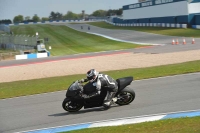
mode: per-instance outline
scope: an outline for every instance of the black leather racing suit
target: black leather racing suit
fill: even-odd
[[[99,73],[96,79],[96,80],[93,81],[93,85],[96,86],[96,91],[93,93],[88,95],[88,98],[93,97],[99,95],[100,95],[102,87],[103,89],[104,87],[107,91],[107,94],[104,100],[104,104],[102,105],[106,108],[109,108],[111,104],[112,99],[115,95],[118,90],[118,85],[116,81],[111,77],[107,75]],[[86,79],[84,79],[84,82],[89,81]]]

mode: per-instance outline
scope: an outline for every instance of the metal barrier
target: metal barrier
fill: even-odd
[[[10,27],[3,24],[0,24],[0,31],[1,31],[5,32],[10,33]]]
[[[35,36],[19,35],[13,35],[1,34],[0,37],[0,49],[4,49],[19,50],[27,50],[34,49],[34,46],[36,46],[36,38]]]
[[[164,23],[114,23],[106,20],[105,22],[111,24],[111,25],[120,26],[131,26],[138,27],[136,26],[151,27],[166,27],[181,28],[187,28],[187,24],[178,24]]]
[[[36,47],[37,38],[36,36],[24,35],[20,35],[4,34],[0,34],[0,49],[4,49],[19,50],[29,50],[34,49],[35,45]],[[0,31],[2,31],[6,32],[11,33],[10,30],[9,26],[12,25],[16,25],[33,24],[45,24],[53,23],[74,22],[80,22],[84,20],[60,20],[58,21],[51,21],[39,22],[31,23],[33,22],[27,23],[22,23],[12,24],[4,25],[0,25]],[[105,19],[89,19],[89,21],[105,21]]]

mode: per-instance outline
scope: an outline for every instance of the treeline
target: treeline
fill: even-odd
[[[35,13],[33,17],[27,16],[25,17],[22,15],[15,16],[13,20],[13,23],[18,23],[35,22],[51,21],[62,20],[66,20],[83,19],[87,19],[91,17],[105,17],[115,15],[122,15],[122,9],[117,9],[111,10],[112,9],[108,10],[97,10],[93,12],[93,13],[89,15],[89,14],[80,13],[80,14],[73,13],[72,11],[69,11],[65,14],[64,14],[57,12],[52,11],[48,17],[43,17],[41,18],[36,14]],[[1,20],[0,22],[3,21],[2,24],[11,24],[12,22],[10,19],[8,23],[8,20],[4,21],[6,20]]]
[[[9,19],[5,20],[0,20],[0,24],[12,24],[12,21]]]
[[[39,22],[40,20],[40,19],[37,15],[36,13],[31,19],[30,16],[23,17],[23,15],[19,15],[14,17],[13,22],[14,23],[19,23],[32,22]]]
[[[72,11],[68,11],[64,16],[63,14],[58,12],[53,12],[53,11],[49,14],[51,15],[47,18],[45,18],[51,21],[60,20],[78,19],[82,19],[84,17],[82,13],[80,14],[73,13]]]
[[[114,10],[97,10],[93,12],[93,13],[89,15],[87,14],[81,14],[83,13],[78,14],[71,12],[73,11],[68,11],[64,16],[62,13],[56,12],[56,13],[52,11],[50,14],[49,18],[43,18],[41,19],[52,20],[63,20],[76,19],[80,19],[92,17],[103,17],[115,15],[122,15],[122,9],[118,9]]]
[[[121,13],[123,12],[122,9],[117,9],[115,10],[107,10],[109,11],[105,10],[98,10],[94,11],[91,15],[97,17],[109,16],[118,15],[118,16],[123,14]]]

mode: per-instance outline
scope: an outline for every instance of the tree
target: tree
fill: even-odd
[[[118,15],[122,15],[123,11],[121,7],[120,9],[116,11],[117,16]]]
[[[62,20],[63,18],[63,14],[58,12],[56,12],[56,13],[52,11],[50,14],[49,19],[50,20]]]
[[[32,19],[34,22],[39,22],[40,20],[40,18],[36,15],[38,14],[35,14]]]
[[[73,12],[69,11],[68,10],[67,14],[64,15],[64,19],[72,19],[73,17]]]
[[[56,15],[56,20],[62,20],[63,19],[63,15],[61,13],[57,12]]]
[[[84,19],[82,18],[87,15],[86,13],[83,17],[83,15],[82,13],[78,14],[77,13],[77,18],[80,19]]]
[[[49,21],[49,18],[45,17],[42,17],[42,21]]]
[[[49,19],[51,20],[55,20],[56,18],[56,13],[52,11],[50,14]]]
[[[108,10],[106,16],[118,15],[122,15],[122,8],[114,10]]]
[[[79,15],[72,12],[73,11],[68,11],[67,14],[65,14],[63,18],[68,20],[69,19],[79,19]]]
[[[25,18],[26,22],[28,20],[30,20],[30,16],[26,16]]]
[[[103,17],[106,16],[107,12],[108,11],[102,10],[97,10],[93,12],[92,15],[93,16],[99,17]]]
[[[12,24],[12,21],[9,19],[5,20],[0,20],[0,24]]]
[[[24,19],[22,15],[17,15],[19,16],[15,16],[13,20],[14,23],[19,23],[23,22]]]

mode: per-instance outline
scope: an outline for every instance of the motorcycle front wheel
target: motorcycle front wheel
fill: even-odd
[[[83,106],[83,104],[76,102],[69,100],[71,99],[65,98],[62,104],[62,106],[65,111],[72,112],[76,112],[80,110]]]
[[[131,103],[135,98],[135,93],[133,89],[126,87],[128,88],[123,89],[122,91],[118,93],[117,97],[117,101],[116,104],[121,105],[127,105]]]

